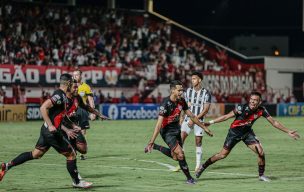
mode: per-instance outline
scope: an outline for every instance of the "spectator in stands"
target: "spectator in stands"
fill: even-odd
[[[124,103],[123,104],[127,103],[127,98],[125,97],[123,92],[121,92],[120,101],[120,103]]]

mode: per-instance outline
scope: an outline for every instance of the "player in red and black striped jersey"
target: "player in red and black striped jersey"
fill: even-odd
[[[195,184],[194,180],[190,175],[188,166],[182,148],[181,131],[179,122],[180,118],[181,111],[183,111],[190,117],[193,122],[203,128],[208,135],[212,136],[211,132],[204,124],[199,121],[195,115],[190,111],[186,102],[184,98],[182,98],[183,92],[183,87],[181,82],[177,81],[172,81],[170,85],[170,96],[164,99],[160,107],[159,113],[158,120],[155,127],[153,135],[145,149],[146,153],[152,151],[152,148],[158,150],[167,156],[175,160],[179,161],[180,166],[187,178],[187,184]],[[163,139],[169,147],[169,148],[164,147],[156,144],[154,142],[159,133]]]
[[[65,156],[67,160],[67,169],[73,181],[73,187],[89,188],[93,183],[82,181],[78,178],[78,172],[76,162],[76,155],[73,150],[69,143],[65,139],[61,131],[61,127],[62,121],[66,113],[67,102],[66,93],[71,90],[72,82],[72,76],[68,73],[60,75],[60,85],[59,89],[54,92],[51,98],[45,101],[40,108],[42,116],[45,121],[41,128],[40,135],[34,150],[30,152],[26,152],[22,153],[10,162],[1,164],[0,181],[2,180],[7,171],[16,166],[24,163],[30,160],[39,159],[52,147],[59,153]]]
[[[67,108],[67,112],[63,120],[62,127],[62,128],[65,132],[70,142],[74,148],[82,154],[86,154],[87,152],[87,144],[84,136],[81,131],[80,122],[81,115],[80,117],[77,112],[77,111],[79,107],[86,111],[91,113],[97,116],[102,120],[106,120],[107,118],[109,121],[109,118],[103,115],[90,106],[84,103],[82,98],[78,93],[78,85],[76,81],[74,81],[72,87],[71,92],[67,92],[67,97],[68,103]]]
[[[273,119],[268,112],[264,106],[260,106],[261,102],[261,94],[258,92],[251,92],[250,99],[248,104],[241,105],[237,105],[235,109],[229,113],[208,122],[204,125],[209,125],[220,122],[225,121],[230,118],[235,117],[235,119],[231,125],[229,130],[222,150],[218,153],[209,158],[201,167],[199,171],[196,173],[196,177],[199,178],[203,171],[210,165],[214,163],[219,160],[226,158],[235,145],[239,142],[242,141],[254,152],[258,155],[259,179],[262,181],[270,181],[270,179],[264,175],[265,167],[265,156],[263,148],[252,129],[252,126],[257,119],[262,116],[265,117],[272,126],[288,134],[291,138],[297,139],[300,137],[298,133],[285,127],[279,122]]]

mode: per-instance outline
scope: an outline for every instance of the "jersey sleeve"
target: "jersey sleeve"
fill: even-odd
[[[185,99],[182,99],[182,106],[184,111],[188,110],[189,108],[187,103]]]
[[[263,111],[262,116],[266,118],[267,118],[271,115],[269,113],[265,107],[263,107]]]
[[[207,90],[204,100],[203,104],[204,103],[211,103],[211,93],[208,91]]]
[[[64,102],[64,95],[62,93],[55,91],[50,99],[53,105],[62,105]]]
[[[236,105],[235,109],[233,111],[236,116],[240,115],[242,112],[243,106],[239,104],[237,105]]]
[[[85,94],[88,95],[93,96],[93,93],[90,86],[86,84],[85,88],[84,86],[85,90],[84,88],[85,91]]]
[[[165,99],[161,104],[159,110],[159,115],[162,116],[168,116],[168,111],[166,103],[167,103]]]

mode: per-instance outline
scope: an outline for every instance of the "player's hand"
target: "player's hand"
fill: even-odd
[[[147,153],[149,152],[150,154],[153,148],[154,143],[150,143],[145,147],[144,152]]]
[[[49,125],[51,126],[48,126],[49,131],[52,133],[58,132],[57,131],[57,130],[55,126],[53,125]]]
[[[69,129],[71,130],[67,130],[66,135],[67,133],[68,139],[76,139],[77,137],[77,132],[75,130]]]
[[[89,117],[91,121],[92,119],[92,121],[96,119],[96,115],[92,113],[90,113]]]
[[[192,120],[189,120],[188,125],[189,128],[193,128],[194,124]]]
[[[296,140],[300,138],[300,136],[297,132],[296,130],[290,130],[289,132],[288,130],[288,135],[294,139]]]
[[[205,126],[204,130],[207,135],[211,137],[213,137],[213,133],[206,127]]]
[[[110,118],[101,114],[100,113],[99,118],[102,120],[112,120]]]
[[[78,126],[74,124],[73,127],[73,131],[78,132],[82,131],[81,130],[81,127]]]
[[[203,124],[207,127],[211,125],[209,122],[204,122]]]

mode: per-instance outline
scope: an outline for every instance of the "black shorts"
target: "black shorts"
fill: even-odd
[[[182,147],[183,146],[182,143],[180,127],[179,129],[169,129],[163,128],[162,130],[161,128],[160,134],[165,142],[169,147],[172,150],[170,151],[174,151],[178,144]]]
[[[246,145],[248,145],[260,143],[260,142],[256,137],[256,136],[252,130],[249,131],[245,133],[239,133],[230,128],[227,135],[226,139],[223,146],[225,149],[230,151],[236,144],[242,140]]]
[[[83,129],[88,129],[90,128],[89,121],[89,112],[88,112],[85,110],[79,107],[76,112],[77,116],[79,120],[78,125],[79,123],[79,126]]]
[[[70,142],[74,149],[77,149],[77,145],[87,145],[86,139],[85,138],[81,132],[80,131],[77,135],[77,138],[73,139],[70,139]]]
[[[63,135],[60,129],[55,132],[56,133],[51,133],[47,127],[43,125],[42,125],[40,133],[40,136],[36,144],[35,148],[38,149],[42,151],[48,151],[49,148],[52,147],[59,153],[69,153],[73,151],[73,149],[72,147]]]

